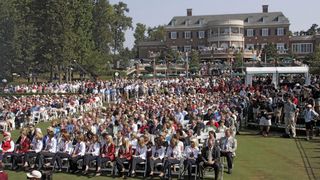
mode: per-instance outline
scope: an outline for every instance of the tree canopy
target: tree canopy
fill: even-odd
[[[13,73],[17,73],[23,76],[29,76],[29,74],[35,74],[49,72],[52,80],[54,74],[58,74],[60,81],[62,77],[73,65],[75,60],[86,69],[98,73],[103,73],[110,62],[118,57],[113,55],[125,51],[123,44],[125,40],[125,31],[132,27],[132,18],[126,15],[130,11],[125,3],[121,2],[113,5],[107,0],[82,0],[78,1],[70,0],[48,0],[44,1],[32,0],[0,0],[0,61],[2,65],[0,68],[0,76],[3,78],[10,78]]]

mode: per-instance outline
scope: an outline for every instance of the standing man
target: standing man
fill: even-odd
[[[310,104],[308,104],[306,110],[305,108],[303,115],[304,113],[304,117],[306,128],[306,138],[307,142],[308,140],[313,138],[313,128],[315,124],[315,123],[314,119],[320,116],[319,115],[313,108],[312,110],[312,105]]]
[[[295,138],[296,136],[296,127],[295,129],[296,123],[296,114],[298,111],[295,104],[292,101],[290,97],[287,97],[286,102],[284,104],[284,112],[285,130],[285,136],[289,136],[290,134],[290,129],[292,133],[292,136],[290,137]]]

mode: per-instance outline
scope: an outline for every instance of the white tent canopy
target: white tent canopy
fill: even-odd
[[[305,74],[305,84],[309,85],[310,84],[309,71],[309,67],[307,66],[299,66],[297,67],[247,67],[246,70],[246,85],[252,85],[252,78],[254,75],[261,74],[272,74],[273,76],[272,81],[275,85],[277,88],[278,82],[278,75],[281,74]]]

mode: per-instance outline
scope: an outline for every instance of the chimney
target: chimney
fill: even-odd
[[[264,5],[262,6],[263,12],[264,13],[268,13],[268,5]]]
[[[192,16],[192,9],[187,9],[187,16]]]

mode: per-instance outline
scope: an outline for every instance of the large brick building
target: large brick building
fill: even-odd
[[[153,46],[158,43],[141,42],[139,48],[139,57],[144,58],[148,55],[147,51],[162,50],[166,47],[183,52],[191,51],[191,49],[202,50],[206,50],[210,49],[211,55],[216,51],[223,52],[223,50],[231,49],[254,50],[260,50],[268,43],[272,43],[276,45],[279,53],[286,53],[289,46],[289,29],[290,23],[288,18],[281,12],[268,12],[268,5],[263,5],[261,13],[253,13],[235,14],[194,16],[192,13],[192,9],[187,9],[187,16],[177,16],[173,17],[165,28],[166,32],[166,36],[164,42],[161,42],[161,47]],[[222,59],[228,56],[216,56],[217,58]],[[148,43],[154,45],[149,47]],[[253,50],[251,53],[248,57],[252,56]]]

